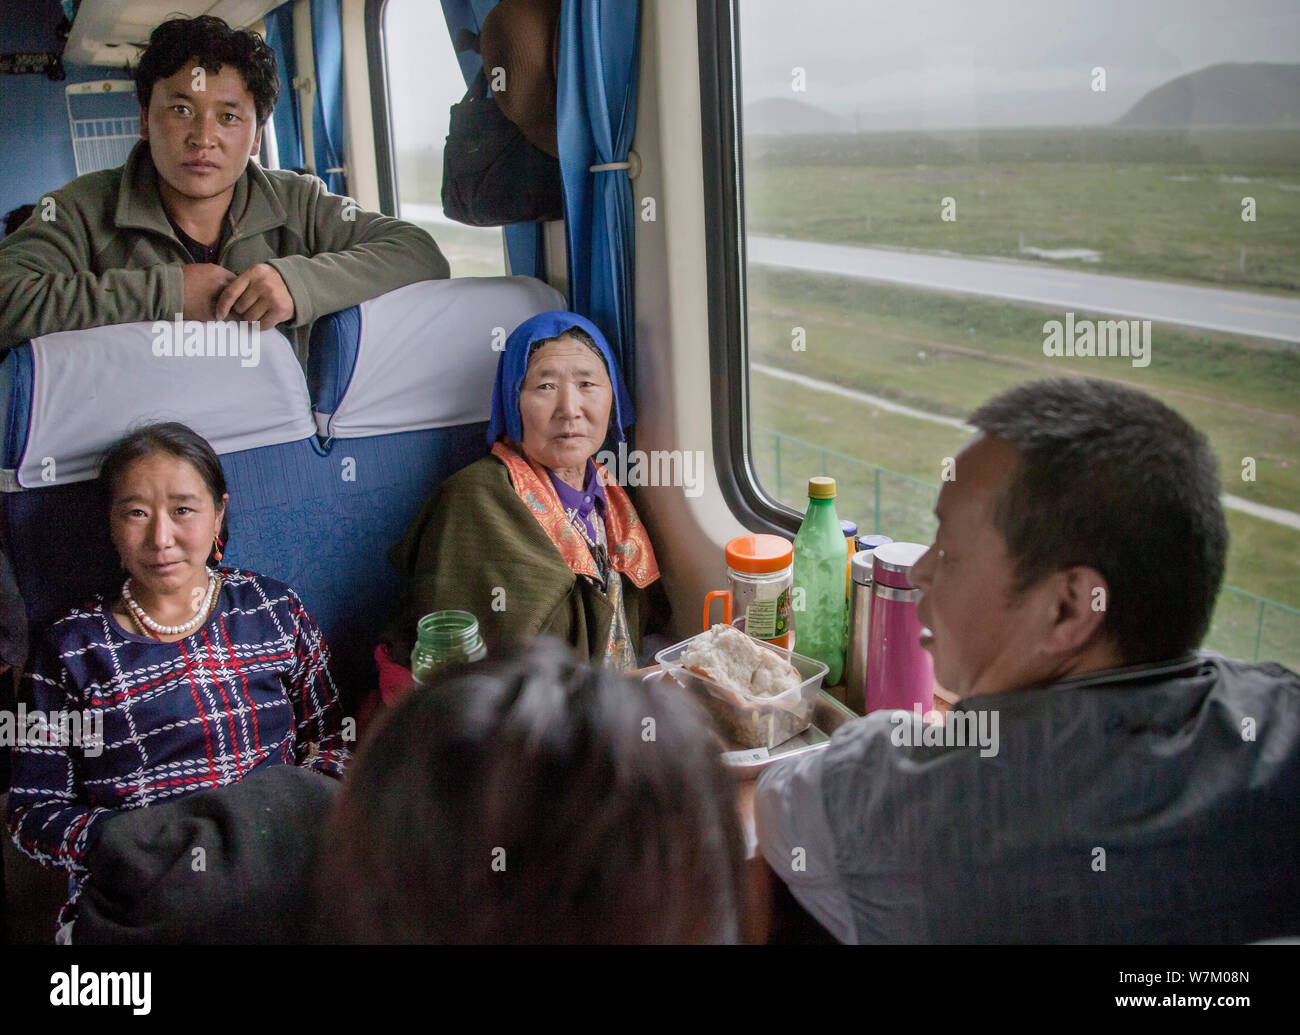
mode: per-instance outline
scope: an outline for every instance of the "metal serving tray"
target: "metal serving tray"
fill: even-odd
[[[771,749],[766,748],[738,749],[722,753],[722,759],[740,779],[754,779],[769,765],[777,760],[824,748],[828,744],[833,732],[846,722],[859,716],[824,690],[820,690],[815,701],[811,727]],[[680,688],[686,693],[691,693],[667,672],[654,671],[646,675],[645,679],[663,679]]]

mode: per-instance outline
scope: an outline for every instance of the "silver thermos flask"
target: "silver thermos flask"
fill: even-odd
[[[845,704],[859,715],[865,713],[865,696],[874,551],[877,546],[894,541],[890,537],[881,535],[865,535],[857,538],[857,551],[851,558],[850,616],[847,649],[848,654]]]

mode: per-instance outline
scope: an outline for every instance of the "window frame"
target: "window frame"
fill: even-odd
[[[374,140],[380,209],[387,216],[397,216],[398,193],[389,98],[389,89],[384,26],[384,14],[389,0],[366,0],[364,14],[367,62],[370,85],[371,119]]]
[[[282,168],[279,158],[278,140],[275,135],[274,118],[274,110],[267,117],[261,128],[262,132],[261,145],[252,158],[263,169],[277,170]],[[265,152],[266,159],[262,158]],[[270,161],[272,157],[274,161]]]
[[[793,535],[803,516],[766,494],[756,476],[752,452],[752,425],[749,401],[746,290],[746,253],[743,226],[743,172],[741,166],[741,90],[737,72],[736,41],[739,35],[739,14],[732,0],[697,0],[706,250],[708,320],[714,460],[717,478],[726,504],[740,522],[753,531]],[[397,216],[397,191],[383,22],[388,0],[366,0],[365,17],[372,111],[381,211]],[[739,425],[731,418],[739,413]]]
[[[400,196],[395,155],[395,143],[392,125],[384,21],[388,0],[366,0],[364,11],[367,62],[371,103],[371,122],[373,128],[380,209],[385,215],[400,218],[398,203]],[[509,256],[504,227],[497,227],[505,275],[511,275]]]
[[[749,358],[742,150],[742,97],[737,58],[739,14],[735,0],[697,0],[708,314],[714,459],[717,479],[727,505],[740,522],[752,531],[794,535],[803,517],[762,490],[753,462],[752,417],[749,396]]]

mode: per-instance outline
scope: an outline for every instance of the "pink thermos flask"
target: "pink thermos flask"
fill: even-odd
[[[917,603],[922,593],[909,582],[910,568],[929,548],[917,543],[895,542],[879,546],[874,550],[872,599],[869,626],[865,703],[866,712],[882,709],[912,710],[917,703],[923,712],[931,711],[933,700],[933,664],[931,655],[919,643],[921,627],[917,614]]]

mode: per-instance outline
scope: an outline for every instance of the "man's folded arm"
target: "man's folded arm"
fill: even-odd
[[[305,326],[318,318],[415,282],[450,276],[449,264],[430,235],[412,223],[357,208],[349,199],[328,193],[321,185],[305,202],[308,210],[302,215],[310,256],[289,256],[267,260],[284,281],[296,308],[289,327]]]
[[[114,324],[169,319],[183,309],[184,296],[182,266],[175,264],[136,269],[116,269],[97,274],[89,271],[90,258],[72,233],[60,225],[60,220],[45,223],[33,218],[0,246],[0,351],[42,334]]]

